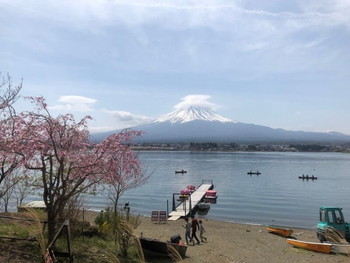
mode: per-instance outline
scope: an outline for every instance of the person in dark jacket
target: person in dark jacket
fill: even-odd
[[[191,241],[193,242],[193,246],[195,244],[193,238],[195,238],[197,242],[197,244],[200,244],[200,242],[196,234],[196,231],[199,230],[199,224],[197,220],[194,216],[191,216],[191,226],[192,230]]]

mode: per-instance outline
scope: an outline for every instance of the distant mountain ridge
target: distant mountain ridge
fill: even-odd
[[[132,127],[132,129],[145,131],[139,143],[178,143],[201,142],[224,142],[247,143],[329,143],[333,144],[350,142],[350,136],[336,132],[325,133],[317,132],[292,131],[281,129],[276,129],[260,125],[244,123],[231,120],[220,115],[208,108],[198,107],[189,107],[185,109],[177,110],[162,116],[148,124]],[[104,139],[109,135],[118,131],[94,134],[93,138],[98,141]]]

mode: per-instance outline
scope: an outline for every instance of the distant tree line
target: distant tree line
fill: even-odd
[[[329,147],[324,145],[314,144],[292,144],[291,143],[290,148],[294,148],[298,151],[303,152],[319,152],[323,151],[328,150]]]
[[[205,142],[198,142],[182,143],[144,143],[141,145],[134,146],[135,149],[142,150],[158,150],[181,151],[237,151],[260,152],[350,152],[350,144],[336,145],[312,144],[311,143],[289,144],[275,144],[271,143],[261,144],[242,144],[233,142],[229,143]]]

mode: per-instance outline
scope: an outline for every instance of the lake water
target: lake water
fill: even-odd
[[[173,193],[177,193],[188,185],[200,185],[203,179],[213,180],[215,190],[217,190],[219,196],[216,204],[212,204],[206,218],[231,222],[261,224],[274,224],[306,228],[314,228],[319,219],[319,206],[338,206],[343,208],[345,219],[350,222],[350,154],[334,153],[264,153],[232,152],[228,153],[220,152],[140,152],[140,158],[148,172],[152,174],[148,182],[139,188],[130,190],[123,195],[122,202],[129,202],[132,213],[150,216],[151,210],[166,210],[168,203],[171,210]],[[87,199],[87,208],[97,210],[104,209],[108,201],[104,196],[98,195]],[[302,180],[297,177],[302,175],[317,176],[317,180]],[[259,170],[262,175],[246,175],[249,170],[255,171]],[[175,174],[175,170],[187,170],[186,174]]]

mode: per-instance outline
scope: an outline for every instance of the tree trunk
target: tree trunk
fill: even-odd
[[[47,210],[48,229],[48,244],[50,244],[54,237],[56,233],[56,216],[54,212],[51,210],[53,209],[48,207]]]

